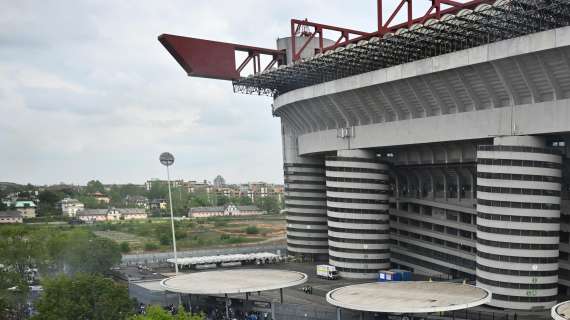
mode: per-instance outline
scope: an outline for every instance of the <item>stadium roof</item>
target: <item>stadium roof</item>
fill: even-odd
[[[331,50],[290,64],[271,69],[233,81],[234,91],[240,93],[276,96],[292,90],[355,75],[474,47],[503,40],[570,25],[570,0],[497,0],[493,5],[481,4],[473,10],[463,9],[455,15],[447,14],[438,19],[430,19],[421,24],[415,24],[408,28],[402,28],[393,33],[386,34],[382,38],[374,37]]]

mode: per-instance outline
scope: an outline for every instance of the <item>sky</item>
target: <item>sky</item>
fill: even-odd
[[[158,161],[159,153],[169,151],[177,158],[171,172],[171,177],[188,180],[213,180],[219,173],[230,183],[257,181],[283,183],[283,169],[279,118],[274,118],[270,112],[271,98],[233,94],[231,82],[189,77],[157,40],[158,35],[165,33],[271,48],[275,48],[275,38],[288,36],[291,18],[299,18],[366,31],[376,30],[376,1],[306,0],[273,1],[261,0],[171,0],[167,1],[147,0],[0,0],[0,181],[39,184],[73,183],[82,184],[94,179],[107,183],[142,183],[147,179],[165,177],[165,171]],[[384,0],[387,14],[395,0]]]

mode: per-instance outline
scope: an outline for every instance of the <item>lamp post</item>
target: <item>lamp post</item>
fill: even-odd
[[[172,235],[175,266],[175,273],[177,277],[178,271],[176,242],[175,233],[173,213],[172,199],[170,181],[169,168],[174,162],[174,157],[171,153],[165,152],[160,155],[159,160],[160,158],[160,163],[166,166],[169,197],[169,202],[171,222]]]

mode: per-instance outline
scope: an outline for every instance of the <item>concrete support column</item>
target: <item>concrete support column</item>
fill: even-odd
[[[461,179],[458,173],[456,177],[457,179],[457,196],[456,194],[457,201],[461,201],[461,189],[462,185],[461,183]]]
[[[494,295],[490,305],[501,308],[520,309],[551,308],[557,300],[560,215],[561,164],[562,158],[555,151],[544,148],[544,141],[537,137],[518,137],[495,138],[494,145],[480,146],[477,153],[477,258],[477,285],[491,291]]]
[[[475,200],[476,198],[476,179],[475,174],[472,174],[471,177],[471,200]]]
[[[444,200],[448,201],[449,189],[449,185],[447,180],[447,175],[443,174],[443,182],[444,196]]]
[[[341,150],[334,156],[327,156],[326,161],[326,183],[329,250],[329,263],[336,266],[341,276],[349,278],[363,278],[376,279],[378,270],[390,268],[389,239],[389,205],[388,201],[390,192],[388,165],[378,161],[374,152],[362,150]]]
[[[431,189],[431,198],[434,199],[436,198],[436,185],[435,180],[433,174],[430,174]]]
[[[395,199],[399,199],[401,195],[400,194],[400,180],[398,175],[395,175],[395,188],[394,193]]]

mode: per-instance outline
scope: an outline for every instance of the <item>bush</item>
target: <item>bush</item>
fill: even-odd
[[[260,231],[259,230],[257,227],[258,226],[248,226],[245,230],[247,235],[248,234],[259,234]]]
[[[171,240],[170,236],[166,234],[162,234],[161,236],[160,234],[159,240],[161,245],[169,245],[171,244]]]
[[[223,227],[228,225],[228,222],[223,220],[217,220],[219,221],[215,221],[214,226],[217,227]]]
[[[145,251],[153,251],[158,249],[160,247],[157,244],[150,242],[146,243],[145,243],[144,247]]]
[[[230,239],[231,236],[228,234],[222,234],[220,237],[221,240],[226,240]]]
[[[129,243],[125,241],[124,241],[120,243],[120,249],[121,253],[129,253],[131,251]]]
[[[231,237],[224,241],[225,243],[232,244],[237,244],[249,242],[249,239],[245,237],[239,236],[237,237]]]

